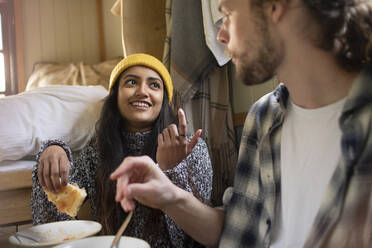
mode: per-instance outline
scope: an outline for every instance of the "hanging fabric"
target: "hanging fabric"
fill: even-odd
[[[167,0],[165,14],[166,14],[167,34],[163,59],[165,64],[169,66],[170,71],[174,85],[174,109],[184,108],[188,123],[189,132],[191,133],[200,128],[203,130],[202,136],[206,141],[209,147],[214,173],[212,199],[213,205],[220,205],[223,193],[225,189],[233,184],[237,154],[235,134],[232,118],[232,109],[230,99],[230,91],[229,64],[219,67],[215,58],[207,46],[205,40],[203,22],[201,0],[191,0],[187,1],[179,0]]]

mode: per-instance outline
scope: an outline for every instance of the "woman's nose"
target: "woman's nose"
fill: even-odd
[[[136,90],[137,95],[146,96],[148,95],[148,88],[146,84],[147,83],[140,83],[137,88],[137,92]]]

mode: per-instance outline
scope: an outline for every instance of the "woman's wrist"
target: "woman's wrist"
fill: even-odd
[[[161,162],[158,164],[161,170],[164,171],[170,170],[177,166],[177,164],[173,164],[164,162]]]
[[[39,150],[38,154],[36,156],[36,161],[39,162],[40,157],[43,152],[49,147],[55,145],[60,147],[65,151],[70,162],[71,164],[72,162],[72,153],[70,148],[65,142],[60,139],[52,139],[54,140],[49,140],[43,143]]]

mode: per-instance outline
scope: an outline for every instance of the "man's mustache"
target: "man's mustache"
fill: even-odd
[[[226,48],[225,48],[224,52],[228,57],[233,58],[233,53]]]

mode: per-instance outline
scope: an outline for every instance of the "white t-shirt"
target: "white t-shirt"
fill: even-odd
[[[281,202],[280,206],[277,210],[278,215],[274,233],[274,238],[270,248],[298,248],[303,246],[310,231],[315,218],[320,206],[328,184],[335,170],[341,155],[341,132],[338,122],[340,116],[345,102],[345,98],[330,105],[315,109],[305,109],[295,105],[290,100],[288,103],[287,113],[282,127],[281,146]]]

